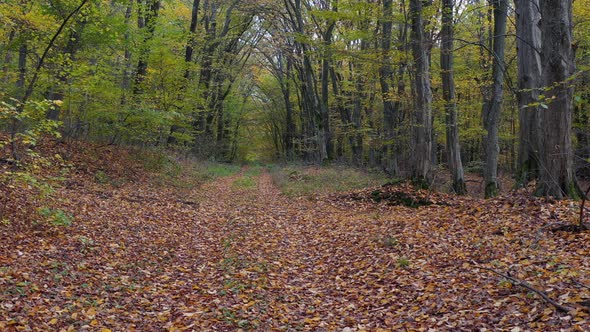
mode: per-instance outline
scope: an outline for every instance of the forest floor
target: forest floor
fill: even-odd
[[[27,196],[27,188],[1,188],[4,197],[11,197],[3,212],[6,221],[0,227],[0,330],[71,331],[272,331],[436,331],[441,330],[548,331],[590,331],[590,232],[552,231],[556,226],[577,223],[579,202],[559,202],[533,198],[525,192],[514,192],[489,200],[418,191],[404,184],[338,193],[284,196],[266,168],[248,168],[190,186],[190,179],[181,177],[176,182],[156,181],[151,173],[112,156],[119,155],[113,151],[90,160],[70,155],[73,165],[67,179],[57,186],[52,201],[53,220],[72,218],[70,226],[28,221],[26,225],[18,221],[32,215],[36,201]],[[543,300],[537,293],[518,284],[518,279],[547,296],[565,311]],[[120,172],[133,179],[122,183],[115,181]]]

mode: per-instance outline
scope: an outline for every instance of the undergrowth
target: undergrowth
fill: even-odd
[[[145,170],[153,174],[152,179],[156,185],[170,185],[179,188],[183,188],[190,189],[221,177],[225,177],[235,175],[240,171],[240,167],[236,165],[206,161],[200,161],[194,158],[176,157],[159,150],[141,150],[134,154],[133,158],[141,163]]]
[[[342,166],[310,167],[298,166],[284,166],[286,167],[272,166],[270,171],[273,181],[280,189],[283,193],[289,196],[306,195],[337,192],[346,191],[380,185],[388,181],[387,177],[383,174],[377,173],[371,173]]]

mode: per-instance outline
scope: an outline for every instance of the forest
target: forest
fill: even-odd
[[[587,199],[590,189],[590,0],[1,0],[0,5],[0,330],[23,330],[286,331],[507,330],[590,330],[590,238]]]
[[[455,193],[465,192],[464,171],[479,171],[485,178],[486,198],[498,194],[498,171],[512,175],[522,187],[536,179],[538,194],[559,197],[578,197],[582,194],[574,175],[584,174],[589,156],[587,71],[588,59],[588,14],[585,0],[572,3],[528,1],[295,1],[117,1],[6,1],[0,6],[3,121],[5,130],[19,133],[35,126],[58,128],[64,138],[91,140],[111,144],[162,147],[217,161],[300,160],[310,163],[344,162],[365,168],[385,170],[391,177],[411,178],[428,184],[437,168],[448,169]],[[542,5],[557,16],[542,19]],[[19,153],[18,138],[6,143]]]

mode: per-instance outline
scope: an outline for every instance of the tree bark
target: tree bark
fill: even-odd
[[[334,149],[332,139],[332,135],[330,127],[329,100],[329,88],[330,76],[329,72],[332,60],[332,53],[331,48],[333,32],[336,26],[335,20],[331,20],[323,36],[323,41],[324,47],[321,72],[321,97],[320,112],[321,122],[320,134],[322,137],[324,147],[321,149],[325,149],[327,159],[333,159]],[[336,0],[333,5],[333,11],[337,13],[338,7],[338,2]]]
[[[25,79],[26,79],[27,57],[28,48],[26,42],[24,42],[19,46],[18,69],[18,76],[16,84],[16,87],[19,94],[24,93]]]
[[[432,112],[432,95],[430,79],[430,69],[422,13],[422,0],[410,0],[410,9],[412,36],[412,51],[415,69],[415,104],[413,118],[413,152],[411,170],[411,175],[414,180],[419,183],[426,184],[430,182],[431,174],[432,142],[432,124],[431,120]]]
[[[284,136],[285,144],[285,151],[287,160],[293,160],[295,156],[294,145],[293,141],[296,135],[296,130],[293,113],[294,115],[293,105],[291,101],[290,86],[289,82],[291,78],[292,65],[292,61],[289,55],[286,58],[286,70],[284,74],[284,81],[281,85],[282,92],[285,104],[286,112],[285,125],[286,129],[285,138]]]
[[[120,103],[124,107],[127,103],[127,94],[131,87],[132,66],[131,59],[131,39],[130,24],[133,8],[133,4],[134,0],[128,0],[124,18],[125,27],[124,40],[124,60],[123,77],[121,83],[121,88],[122,90]]]
[[[548,90],[545,94],[546,98],[545,104],[547,108],[541,112],[541,125],[543,129],[541,138],[542,148],[540,173],[537,185],[537,194],[554,197],[558,199],[579,196],[579,191],[573,167],[573,156],[571,138],[571,134],[573,103],[573,88],[570,79],[575,70],[572,33],[572,0],[540,0],[542,18],[541,27],[543,44],[542,49],[543,77],[543,86]]]
[[[383,0],[383,12],[382,33],[381,48],[383,53],[382,64],[379,70],[379,75],[383,105],[384,131],[384,135],[383,150],[384,154],[383,159],[385,171],[391,176],[399,175],[397,150],[395,151],[393,142],[396,138],[395,135],[397,128],[398,110],[393,100],[391,84],[393,84],[393,72],[391,55],[389,54],[391,50],[392,29],[393,21],[392,0]]]
[[[134,95],[139,95],[143,93],[143,84],[147,74],[148,64],[148,59],[150,51],[149,43],[154,36],[155,29],[160,7],[160,0],[149,0],[144,4],[142,0],[138,0],[139,5],[138,8],[139,13],[138,16],[138,29],[145,29],[143,41],[140,47],[140,52],[136,72],[133,91]]]
[[[459,137],[455,91],[455,86],[453,68],[453,20],[454,0],[442,0],[442,7],[441,53],[441,73],[443,93],[443,98],[445,102],[446,134],[446,140],[449,168],[451,176],[453,190],[460,195],[467,193],[464,178],[464,173],[461,158],[461,151],[459,141]]]
[[[328,154],[326,142],[326,138],[321,127],[321,101],[318,93],[317,82],[310,52],[310,46],[304,41],[299,41],[295,39],[296,53],[301,57],[300,61],[297,65],[298,74],[301,82],[300,87],[300,92],[302,111],[302,129],[303,157],[309,161],[314,161],[320,163],[324,161],[328,158]],[[289,23],[297,34],[305,35],[305,25],[301,0],[283,0],[290,17]]]
[[[541,53],[541,32],[539,24],[541,19],[539,4],[539,0],[515,0],[516,16],[518,79],[518,100],[520,128],[517,167],[517,179],[520,185],[525,185],[539,175],[539,163],[540,135],[541,131],[540,122],[539,106],[536,106],[540,92],[542,74]]]
[[[498,194],[499,184],[497,177],[498,160],[499,152],[499,124],[503,98],[504,63],[505,45],[505,40],[508,4],[506,0],[493,0],[492,4],[493,6],[494,27],[493,34],[493,57],[492,78],[493,80],[491,98],[488,102],[483,116],[484,122],[484,127],[487,131],[487,135],[485,147],[485,165],[484,169],[485,195],[486,198],[493,197]]]
[[[189,28],[189,37],[186,45],[185,52],[185,64],[187,65],[187,69],[185,71],[184,78],[188,80],[190,77],[191,72],[190,67],[190,63],[192,62],[195,44],[195,36],[198,20],[197,22],[200,0],[193,0],[192,10],[191,15],[191,22]]]

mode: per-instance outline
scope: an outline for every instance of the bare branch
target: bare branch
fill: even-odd
[[[489,271],[506,279],[511,281],[514,285],[522,287],[538,295],[546,302],[550,304],[555,307],[558,311],[565,312],[570,312],[574,310],[574,308],[562,305],[557,302],[549,297],[546,293],[535,288],[526,282],[522,280],[515,278],[503,273],[497,271],[493,269],[481,266],[476,267]]]

